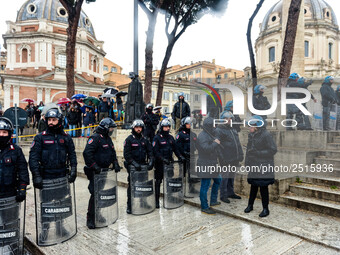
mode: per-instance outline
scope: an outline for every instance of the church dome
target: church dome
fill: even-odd
[[[304,0],[304,13],[306,21],[311,20],[317,21],[322,20],[330,23],[337,27],[338,25],[336,16],[332,8],[326,1],[322,0]],[[268,12],[265,16],[261,26],[261,32],[265,31],[269,28],[278,24],[282,24],[282,9],[283,1],[281,0],[275,4]]]
[[[68,15],[65,9],[62,5],[59,0],[28,0],[23,4],[18,13],[16,21],[18,22],[44,19],[48,21],[62,23],[68,25],[68,21],[67,19]],[[86,14],[82,10],[81,12],[78,27],[86,29],[88,33],[95,37],[94,29],[90,20]]]

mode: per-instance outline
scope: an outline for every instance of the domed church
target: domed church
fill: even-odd
[[[4,109],[14,106],[15,103],[23,108],[25,104],[19,101],[24,98],[32,98],[38,102],[42,101],[45,103],[54,102],[62,97],[66,97],[66,51],[67,31],[68,23],[67,19],[68,15],[65,9],[58,0],[28,0],[23,5],[18,12],[16,22],[7,21],[7,32],[3,35],[4,45],[7,50],[7,60],[6,73],[2,75],[4,92]],[[103,49],[103,42],[96,39],[94,29],[88,16],[82,11],[78,26],[75,60],[75,87],[76,93],[81,93],[93,96],[101,94],[104,88],[103,65],[105,53]]]
[[[325,0],[303,0],[302,6],[299,20],[292,67],[291,72],[296,72],[303,76],[310,78],[323,77],[330,75],[338,76],[340,67],[339,64],[339,28],[336,16],[331,6]],[[257,68],[259,77],[264,78],[274,78],[278,76],[279,66],[281,59],[289,8],[291,0],[279,0],[268,12],[260,25],[260,34],[255,43]]]

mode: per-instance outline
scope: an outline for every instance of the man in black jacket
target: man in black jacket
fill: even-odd
[[[220,140],[223,150],[221,150],[221,156],[219,159],[221,165],[229,167],[227,168],[233,170],[232,168],[238,167],[243,159],[244,154],[241,145],[237,131],[230,125],[234,119],[233,113],[227,111],[222,114],[220,118],[226,121],[217,126],[215,133],[218,140]],[[235,174],[233,171],[229,171],[226,176],[223,176],[220,189],[220,200],[226,203],[230,203],[229,198],[238,199],[242,198],[234,193],[234,178]]]
[[[266,88],[265,86],[261,85],[256,85],[254,89],[253,101],[253,105],[255,109],[260,110],[266,110],[270,109],[271,106],[266,96],[263,96],[264,92],[264,91]],[[267,115],[261,115],[264,120],[268,119],[267,118]]]
[[[146,107],[146,112],[143,114],[141,118],[144,124],[145,124],[144,133],[144,137],[148,139],[151,144],[154,138],[156,129],[159,122],[159,117],[155,114],[153,112],[153,105],[149,103]]]
[[[320,92],[322,97],[323,115],[323,131],[327,131],[331,130],[329,126],[330,116],[331,105],[337,103],[337,99],[334,91],[331,87],[335,79],[331,76],[327,76],[324,81],[321,88],[320,87]]]
[[[22,202],[26,197],[26,188],[29,183],[29,177],[26,159],[20,147],[16,145],[11,143],[11,137],[14,130],[13,125],[10,120],[4,117],[0,117],[0,141],[1,161],[3,166],[0,169],[0,198],[5,198],[13,196],[17,196],[16,197],[17,202]]]
[[[145,165],[148,164],[148,170],[152,170],[154,163],[154,159],[151,145],[148,139],[143,136],[143,129],[145,128],[144,124],[142,120],[134,120],[131,126],[132,128],[132,134],[127,137],[124,143],[124,156],[125,160],[124,165],[126,167],[128,174],[127,204],[127,208],[126,212],[131,215],[131,194],[130,171],[131,164],[137,171],[141,170],[141,165]],[[148,159],[150,161],[147,163]]]
[[[94,189],[94,174],[100,174],[102,169],[111,167],[117,172],[121,171],[119,166],[114,145],[112,141],[111,136],[115,127],[117,127],[114,121],[110,118],[104,118],[99,124],[94,133],[88,140],[87,144],[83,153],[84,160],[86,165],[84,168],[85,173],[89,181],[89,185],[88,188],[91,195],[89,201],[88,205],[87,220],[87,226],[90,230],[95,228],[95,212]]]
[[[152,146],[153,146],[153,152],[155,156],[155,177],[156,181],[155,186],[156,208],[159,208],[160,186],[162,182],[164,175],[164,164],[169,165],[173,160],[173,151],[180,161],[184,162],[185,158],[180,154],[176,146],[174,138],[170,134],[170,130],[171,124],[168,119],[163,119],[160,124],[160,130],[154,138]]]
[[[178,100],[175,104],[173,108],[173,111],[171,115],[173,120],[175,121],[176,127],[175,126],[176,131],[178,131],[181,123],[182,118],[190,116],[190,107],[188,103],[184,101],[184,93],[182,92],[181,91],[178,95]]]
[[[106,96],[105,98],[104,96],[98,106],[99,121],[101,121],[103,119],[108,117],[110,108],[108,104]]]

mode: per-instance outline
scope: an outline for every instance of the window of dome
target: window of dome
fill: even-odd
[[[85,20],[85,25],[89,27],[90,25],[91,27],[91,20],[90,22],[89,18],[86,17]]]
[[[330,15],[329,10],[328,12],[327,10],[326,15],[329,19]]]
[[[275,22],[277,18],[275,17],[277,16],[273,16],[271,20],[273,21],[271,22]]]
[[[66,17],[67,16],[67,12],[65,8],[61,7],[59,7],[57,11],[58,15],[62,17]]]
[[[29,14],[33,14],[36,13],[37,9],[35,4],[30,4],[27,6],[27,10]]]
[[[307,9],[304,9],[304,14],[307,14]]]

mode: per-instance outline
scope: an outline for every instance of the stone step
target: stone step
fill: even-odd
[[[336,178],[337,177],[327,177],[325,176],[321,177],[317,177],[313,175],[314,176],[302,176],[298,178],[304,183],[314,184],[314,185],[330,187],[333,186],[340,188],[340,177]],[[339,169],[338,171],[340,171]]]
[[[340,136],[336,136],[335,138],[334,136],[334,143],[340,143]]]
[[[303,183],[295,183],[290,185],[290,191],[299,196],[314,198],[333,201],[334,202],[340,202],[340,187],[335,186],[329,187]]]
[[[294,194],[289,192],[290,193],[285,194],[280,197],[280,200],[286,204],[287,205],[306,210],[327,215],[336,217],[340,217],[340,203],[324,200],[319,199],[300,196],[298,196]]]
[[[338,150],[323,150],[325,151],[321,151],[320,154],[322,156],[324,156],[328,158],[332,158],[335,159],[340,158],[340,151]]]
[[[340,159],[329,158],[325,157],[316,157],[315,159],[315,163],[318,164],[326,164],[328,168],[329,167],[332,165],[333,168],[340,169]]]
[[[332,150],[333,149],[340,150],[340,143],[328,143],[326,147],[328,147],[326,148]]]

